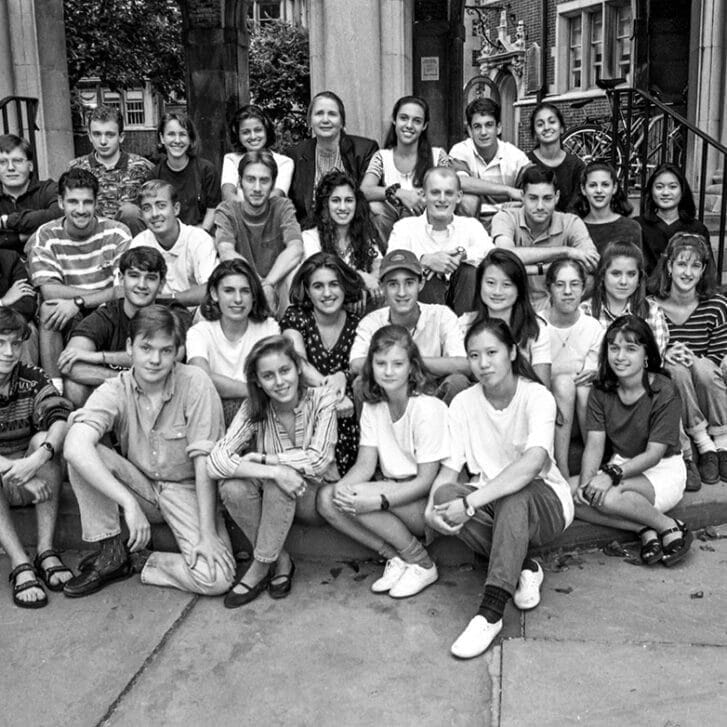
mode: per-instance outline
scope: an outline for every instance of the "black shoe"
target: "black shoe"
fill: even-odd
[[[100,569],[101,552],[93,558],[84,560],[79,574],[65,583],[63,590],[65,596],[72,598],[82,597],[95,593],[111,583],[129,578],[132,574],[131,564],[128,558],[111,569]]]
[[[716,451],[709,451],[699,455],[699,472],[702,480],[705,484],[712,485],[717,483],[720,479],[718,455]]]
[[[263,577],[261,581],[254,586],[250,586],[242,581],[244,576],[233,585],[231,590],[224,596],[224,607],[230,609],[242,606],[258,598],[266,589],[270,580],[269,572]],[[248,589],[243,593],[235,592],[233,589],[239,586]]]
[[[718,464],[719,476],[722,482],[727,483],[727,450],[720,450],[717,452],[718,458]]]
[[[294,563],[291,558],[291,568],[287,574],[283,573],[272,575],[268,589],[269,595],[274,599],[280,599],[286,597],[291,592],[292,586],[292,581],[296,568]]]
[[[692,459],[685,459],[686,471],[686,492],[695,492],[700,490],[702,486],[702,482],[700,474]]]

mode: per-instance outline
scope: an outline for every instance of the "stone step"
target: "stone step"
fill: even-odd
[[[290,532],[287,543],[288,550],[296,558],[307,560],[339,562],[370,559],[376,555],[328,526],[314,527],[295,524]],[[671,514],[687,523],[692,530],[727,522],[727,483],[704,487],[697,493],[686,493],[682,501]],[[635,540],[633,534],[620,530],[592,525],[577,520],[558,539],[541,550],[542,553],[563,552],[575,549],[600,547],[613,541],[626,542]],[[56,531],[56,546],[61,549],[89,549],[89,545],[82,541],[80,519],[74,495],[69,485],[65,483],[62,492]],[[440,565],[455,566],[472,560],[472,553],[457,538],[439,537],[432,544],[430,551]],[[34,508],[13,509],[14,521],[25,547],[34,547],[36,534]],[[164,524],[154,524],[152,528],[154,549],[172,551],[177,549],[171,530]],[[230,523],[230,531],[235,553],[250,553],[250,546],[234,523]]]

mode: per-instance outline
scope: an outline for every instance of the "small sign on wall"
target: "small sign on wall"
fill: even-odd
[[[439,81],[440,77],[439,64],[439,56],[421,56],[421,81]]]

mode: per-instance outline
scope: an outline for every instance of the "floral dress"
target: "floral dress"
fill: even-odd
[[[296,330],[303,338],[308,362],[325,377],[341,371],[345,373],[347,381],[346,394],[353,401],[352,383],[354,378],[349,368],[349,357],[360,318],[349,311],[346,315],[346,320],[338,339],[331,349],[327,349],[321,340],[320,333],[313,312],[300,306],[290,305],[279,324],[282,332],[288,329]],[[338,441],[335,448],[336,461],[341,477],[352,467],[357,457],[359,437],[359,428],[356,416],[338,418]]]

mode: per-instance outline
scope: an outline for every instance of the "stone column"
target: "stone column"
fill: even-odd
[[[341,96],[346,107],[348,132],[376,139],[380,144],[387,128],[392,107],[397,98],[412,91],[412,38],[413,0],[318,0],[309,4],[309,23],[311,63],[311,94],[330,89]]]

